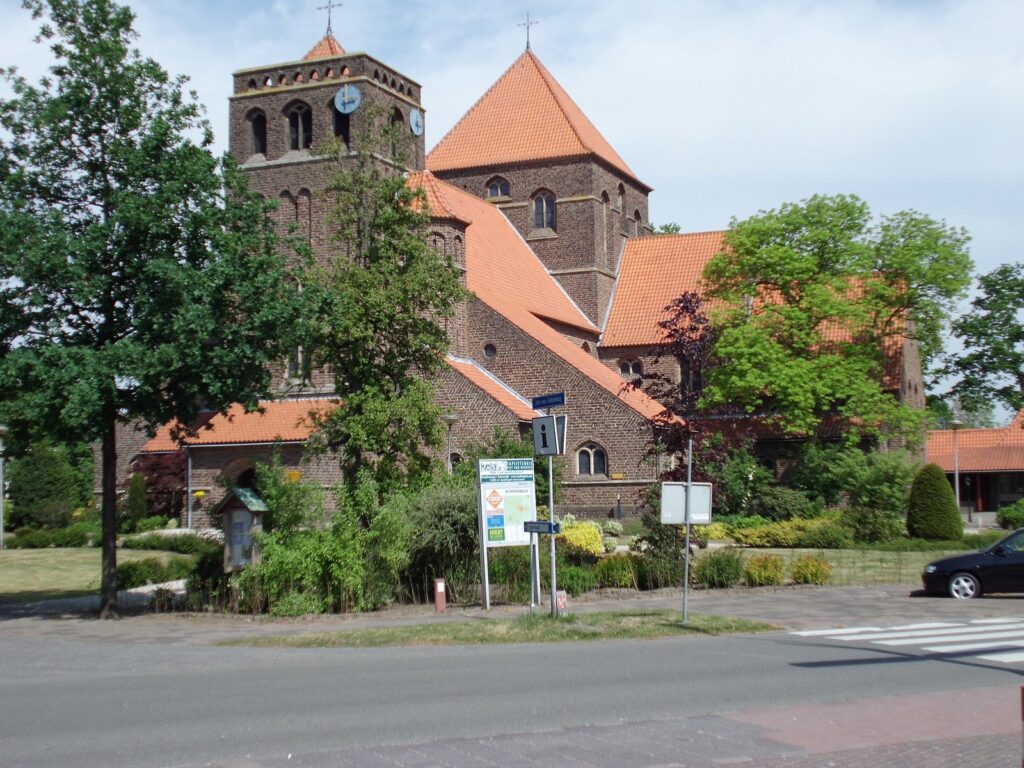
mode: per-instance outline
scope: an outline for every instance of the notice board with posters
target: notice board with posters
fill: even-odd
[[[511,459],[481,459],[478,464],[479,498],[482,537],[486,548],[527,545],[531,543],[529,534],[525,532],[524,523],[536,520],[534,462],[532,458]]]

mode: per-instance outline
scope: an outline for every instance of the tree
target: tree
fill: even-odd
[[[715,319],[720,334],[714,349],[719,363],[708,372],[702,405],[735,404],[747,412],[773,417],[787,433],[814,434],[825,415],[837,415],[847,423],[850,435],[915,434],[919,418],[885,390],[887,356],[898,350],[905,337],[917,341],[925,367],[941,348],[941,330],[954,303],[967,288],[971,266],[965,232],[912,211],[884,217],[874,225],[867,205],[854,196],[817,196],[731,223],[724,250],[711,260],[704,271],[708,295],[723,304]]]
[[[371,128],[354,138],[356,157],[350,157],[341,142],[328,147],[326,156],[335,169],[328,190],[336,202],[331,219],[339,252],[328,264],[315,269],[307,289],[317,307],[307,338],[313,364],[333,371],[335,391],[343,406],[319,420],[312,448],[337,452],[345,484],[353,488],[365,478],[374,480],[382,492],[429,474],[430,458],[422,446],[440,446],[443,436],[430,378],[441,370],[449,342],[443,323],[453,315],[455,305],[464,295],[450,257],[427,246],[427,230],[430,220],[424,191],[410,187],[400,173],[403,132],[382,113],[369,108],[364,116]],[[382,150],[391,153],[392,161],[381,159]]]
[[[32,444],[23,456],[11,462],[7,477],[10,483],[10,495],[13,502],[13,513],[7,522],[14,528],[22,526],[35,527],[64,527],[70,522],[73,509],[84,502],[76,472],[69,459],[67,450],[48,441],[39,441]]]
[[[652,226],[652,234],[656,235],[675,234],[681,233],[681,226],[675,222],[668,222],[663,224],[655,226]]]
[[[959,338],[963,346],[963,352],[947,356],[945,373],[961,377],[952,390],[968,408],[977,409],[995,400],[1016,412],[1024,408],[1024,264],[1005,264],[979,278],[980,295],[972,301],[972,310],[957,319],[952,326],[953,336]]]
[[[926,399],[926,406],[930,429],[948,429],[954,418],[958,418],[964,426],[972,428],[993,428],[996,424],[994,412],[991,402],[975,402],[971,408],[957,407],[942,396],[928,395]]]
[[[937,464],[927,464],[918,472],[910,488],[907,516],[907,527],[909,536],[933,540],[955,541],[963,537],[963,525],[960,513],[956,506],[955,496],[943,470]]]
[[[188,425],[201,407],[224,411],[234,401],[253,409],[270,386],[268,363],[286,356],[299,303],[285,259],[279,253],[265,204],[247,190],[239,172],[228,160],[218,162],[209,151],[212,135],[193,96],[184,94],[185,78],[174,78],[133,48],[133,13],[109,0],[26,0],[24,6],[43,21],[39,39],[49,43],[55,61],[50,75],[34,87],[10,70],[4,73],[14,98],[0,102],[0,399],[2,415],[21,434],[37,430],[66,441],[99,440],[102,445],[103,538],[101,616],[116,616],[116,426],[140,420],[151,428],[173,419]]]

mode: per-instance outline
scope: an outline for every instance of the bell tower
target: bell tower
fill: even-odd
[[[368,129],[371,118],[390,120],[397,141],[403,142],[396,153],[407,167],[399,170],[422,170],[424,163],[424,112],[420,101],[421,85],[363,52],[347,53],[328,29],[327,33],[301,60],[243,69],[233,73],[233,94],[229,98],[230,128],[229,151],[249,178],[251,188],[267,198],[279,200],[277,214],[281,227],[294,227],[298,235],[306,239],[318,261],[329,257],[330,240],[325,221],[329,208],[323,195],[333,170],[322,152],[333,141],[340,142],[343,154],[355,155],[355,138]]]

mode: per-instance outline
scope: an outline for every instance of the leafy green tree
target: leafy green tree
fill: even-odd
[[[910,536],[924,539],[949,541],[958,540],[963,536],[963,526],[961,514],[957,509],[953,490],[942,469],[937,464],[928,464],[919,471],[912,484],[909,497],[907,517],[907,529]]]
[[[427,246],[428,213],[425,193],[408,185],[401,174],[401,141],[386,116],[372,109],[364,116],[372,126],[363,134],[354,136],[355,158],[338,142],[327,149],[327,157],[335,169],[328,190],[336,203],[330,220],[340,252],[327,264],[315,269],[306,290],[317,306],[307,338],[313,364],[333,371],[335,392],[344,405],[321,420],[311,447],[337,453],[345,482],[351,487],[371,477],[383,492],[429,476],[431,458],[423,447],[441,445],[443,434],[430,380],[442,367],[449,343],[444,324],[463,295],[458,275],[449,257]],[[384,162],[380,157],[381,147],[391,148],[395,162]]]
[[[965,427],[976,428],[991,428],[997,425],[991,401],[972,401],[972,407],[966,408],[962,405],[954,411],[954,407],[947,398],[939,396],[929,395],[925,397],[930,429],[948,429],[954,418],[958,418]]]
[[[964,352],[948,355],[945,372],[961,378],[952,391],[970,409],[983,408],[994,399],[1015,412],[1024,408],[1024,264],[1005,264],[979,278],[980,295],[972,301],[972,309],[952,323],[952,334],[962,342]]]
[[[119,530],[123,532],[132,532],[140,520],[148,516],[148,505],[146,495],[146,478],[144,474],[137,472],[132,474],[128,481],[126,493],[121,503],[119,519]]]
[[[789,433],[814,434],[827,413],[844,417],[852,435],[914,434],[919,419],[884,389],[886,354],[908,337],[917,340],[926,367],[940,349],[943,324],[956,300],[965,294],[971,267],[965,232],[915,212],[902,212],[873,223],[868,206],[854,196],[818,196],[731,223],[724,250],[709,262],[704,273],[709,296],[721,301],[723,308],[715,319],[720,333],[714,352],[720,363],[708,372],[702,406],[737,405],[747,412],[770,415]]]
[[[681,226],[675,222],[668,222],[663,224],[652,227],[653,234],[657,235],[672,234],[677,234],[681,233]]]
[[[68,525],[73,510],[84,502],[77,474],[70,460],[66,447],[53,445],[50,441],[40,441],[32,444],[24,455],[10,463],[7,474],[13,508],[11,516],[6,518],[7,524],[14,528],[24,526],[40,528],[62,527]]]
[[[133,13],[109,0],[26,0],[24,6],[42,21],[40,40],[49,44],[55,62],[48,77],[33,86],[10,70],[4,73],[14,97],[0,102],[0,413],[22,435],[36,430],[66,441],[102,442],[103,541],[101,615],[116,615],[116,424],[141,420],[152,427],[174,418],[189,424],[200,407],[224,410],[235,401],[254,408],[270,387],[268,363],[288,354],[299,300],[262,200],[247,191],[239,172],[226,160],[218,163],[209,150],[212,135],[182,77],[173,78],[134,48]]]
[[[549,502],[548,467],[549,457],[535,457],[532,432],[528,431],[523,437],[496,426],[491,436],[486,442],[471,442],[466,444],[463,449],[464,460],[454,467],[454,476],[456,480],[472,487],[476,487],[476,473],[479,460],[486,458],[533,458],[535,462],[535,495],[537,505],[547,506]],[[554,483],[554,498],[557,505],[561,497],[561,485],[563,474],[563,464],[555,460],[551,473]]]

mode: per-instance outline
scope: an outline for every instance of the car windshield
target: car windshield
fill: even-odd
[[[1012,533],[1000,540],[990,547],[990,552],[1000,547],[1009,552],[1024,552],[1024,530],[1019,530]]]

